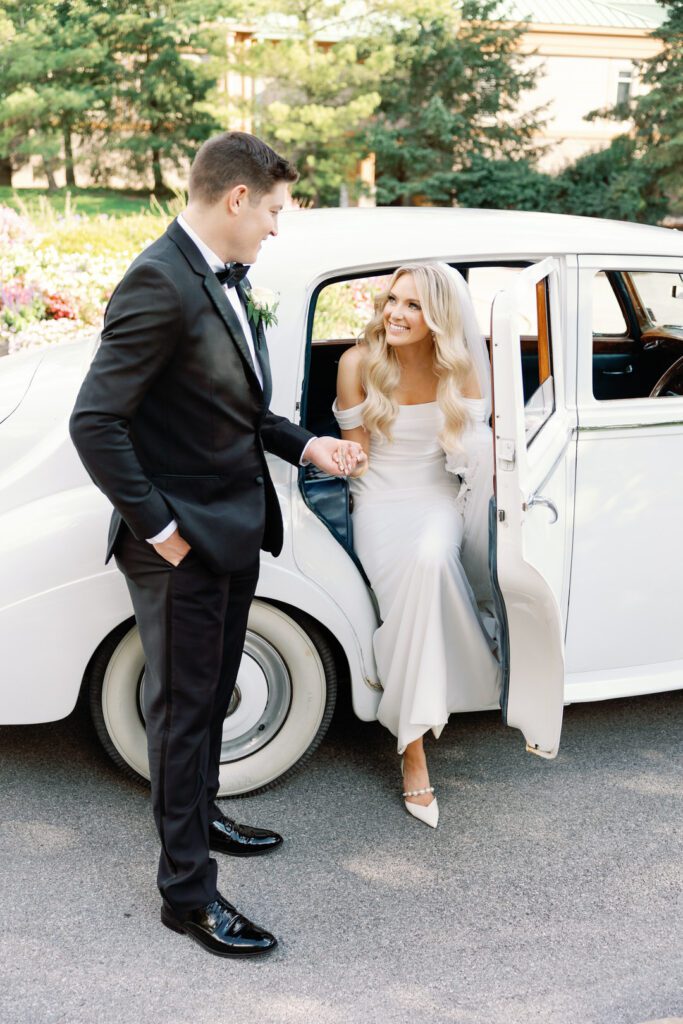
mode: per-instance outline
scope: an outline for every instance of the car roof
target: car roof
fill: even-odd
[[[571,253],[577,254],[670,255],[683,257],[683,233],[675,230],[612,220],[545,213],[483,209],[419,208],[345,208],[285,211],[281,214],[278,237],[268,239],[251,276],[255,282],[295,276],[299,287],[304,277],[307,282],[327,273],[363,266],[391,266],[412,260],[531,256]]]

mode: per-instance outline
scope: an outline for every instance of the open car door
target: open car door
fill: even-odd
[[[492,307],[491,350],[493,377],[494,491],[491,514],[491,573],[503,634],[502,644],[503,682],[501,705],[505,723],[522,731],[529,751],[550,759],[556,756],[559,747],[564,699],[564,630],[563,612],[568,584],[572,532],[574,447],[572,442],[575,413],[566,410],[562,358],[558,261],[548,258],[521,271],[512,286],[496,294]]]

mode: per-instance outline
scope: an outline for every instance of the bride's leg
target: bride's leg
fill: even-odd
[[[403,781],[403,788],[405,792],[423,789],[430,786],[429,776],[423,742],[423,736],[407,745],[404,752]],[[408,802],[428,806],[434,799],[434,793],[426,793],[421,795],[408,797]]]

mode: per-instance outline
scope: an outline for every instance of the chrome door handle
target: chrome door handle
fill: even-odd
[[[622,370],[601,370],[602,375],[609,376],[628,375],[633,373],[633,367],[630,363]]]
[[[523,506],[524,511],[526,511],[534,506],[544,506],[548,508],[552,515],[551,524],[557,522],[559,517],[557,508],[553,501],[540,495],[533,495]]]

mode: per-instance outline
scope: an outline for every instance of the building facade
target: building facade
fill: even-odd
[[[585,116],[591,111],[610,108],[642,89],[636,63],[657,53],[662,43],[650,33],[665,19],[665,10],[655,2],[617,3],[594,0],[514,0],[508,9],[515,20],[528,22],[528,26],[521,42],[521,49],[539,72],[537,86],[524,97],[524,108],[546,107],[546,122],[540,139],[548,148],[539,165],[542,171],[556,172],[586,153],[606,147],[614,137],[627,131],[630,124],[604,118],[588,121]]]

